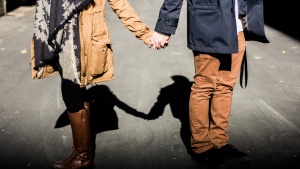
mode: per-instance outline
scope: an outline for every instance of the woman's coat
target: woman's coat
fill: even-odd
[[[106,0],[94,0],[94,5],[89,5],[87,8],[80,12],[79,26],[81,49],[81,53],[80,57],[81,61],[81,78],[80,86],[83,87],[93,83],[101,82],[114,79],[114,64],[113,66],[114,59],[111,40],[106,20],[104,14],[105,4]],[[150,41],[153,31],[151,31],[147,25],[140,20],[137,14],[127,1],[128,0],[107,0],[112,9],[116,13],[123,24],[126,27],[135,34],[136,38],[144,41],[147,46]],[[33,69],[34,65],[34,46],[31,42],[31,56],[32,78],[35,79],[40,79],[48,77],[58,72],[55,68],[56,66],[50,63],[44,66],[42,72]]]

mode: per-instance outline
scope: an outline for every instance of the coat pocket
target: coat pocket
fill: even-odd
[[[90,74],[93,76],[97,76],[101,75],[107,71],[108,70],[107,61],[108,49],[111,46],[109,42],[106,42],[94,40],[92,42],[91,52],[90,67]]]
[[[219,0],[192,0],[192,1],[194,5],[192,6],[196,9],[205,10],[214,10],[219,8],[220,4]]]

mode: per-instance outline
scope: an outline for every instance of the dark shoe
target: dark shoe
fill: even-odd
[[[193,154],[191,155],[192,159],[201,165],[210,169],[226,169],[230,168],[228,167],[226,162],[220,158],[215,154],[214,150],[211,149],[209,150],[199,154]]]
[[[219,149],[215,149],[216,152],[219,157],[227,161],[236,162],[245,162],[250,160],[250,157],[246,153],[238,151],[233,145],[229,144],[227,144]]]

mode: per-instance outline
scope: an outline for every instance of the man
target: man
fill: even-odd
[[[228,143],[229,138],[227,134],[233,91],[235,85],[240,71],[246,48],[246,41],[251,40],[265,43],[269,43],[264,31],[263,6],[262,0],[187,0],[187,36],[188,48],[193,50],[195,71],[194,82],[191,88],[189,104],[189,112],[191,135],[192,158],[196,161],[206,166],[220,168],[227,168],[227,161],[243,162],[250,160],[247,154],[239,151],[233,146]],[[159,17],[149,47],[154,49],[158,49],[166,47],[170,40],[170,36],[175,33],[179,19],[180,11],[182,6],[183,0],[165,0],[160,10]]]

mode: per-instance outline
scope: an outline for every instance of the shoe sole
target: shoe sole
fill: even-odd
[[[251,161],[251,158],[237,159],[239,160],[235,159],[230,159],[219,156],[225,161],[228,162],[238,163],[242,163]]]
[[[229,165],[228,167],[226,164],[219,166],[211,166],[207,164],[205,164],[201,161],[199,161],[192,157],[191,160],[196,163],[209,169],[229,169]]]

